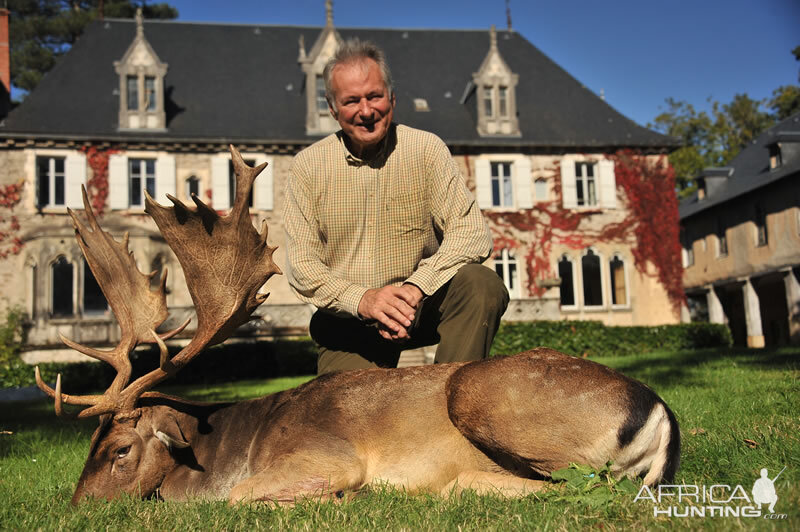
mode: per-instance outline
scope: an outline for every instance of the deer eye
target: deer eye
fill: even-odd
[[[115,458],[119,459],[123,458],[129,454],[131,447],[130,445],[119,448],[115,452]]]

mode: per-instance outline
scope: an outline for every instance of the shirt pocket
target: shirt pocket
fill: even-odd
[[[392,229],[392,233],[398,236],[403,237],[421,238],[429,225],[430,214],[424,201],[420,196],[409,192],[393,195],[388,201],[386,205],[387,223]]]

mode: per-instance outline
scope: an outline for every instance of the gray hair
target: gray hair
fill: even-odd
[[[325,86],[326,98],[332,109],[336,112],[337,110],[333,95],[332,82],[332,75],[333,71],[337,66],[349,63],[362,61],[366,59],[370,59],[376,62],[379,68],[390,99],[393,93],[393,85],[391,73],[385,58],[383,50],[371,41],[362,41],[357,38],[352,38],[341,44],[334,55],[327,63],[323,71],[323,78]]]

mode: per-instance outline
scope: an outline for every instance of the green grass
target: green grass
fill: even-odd
[[[762,466],[769,469],[771,477],[787,465],[776,486],[779,499],[775,511],[789,515],[785,521],[738,518],[655,518],[650,503],[633,501],[634,494],[600,477],[599,486],[564,487],[515,501],[468,493],[451,501],[431,496],[410,496],[400,491],[373,486],[362,496],[344,504],[304,501],[291,508],[257,504],[230,508],[224,503],[171,503],[128,499],[107,503],[94,503],[73,508],[68,503],[84,461],[95,420],[72,422],[56,419],[50,405],[43,402],[0,404],[0,430],[14,433],[0,435],[0,529],[181,530],[319,529],[492,530],[566,530],[590,528],[609,530],[693,529],[704,528],[718,530],[741,529],[791,530],[800,528],[800,418],[797,407],[800,394],[800,348],[756,351],[730,349],[652,353],[633,357],[605,358],[601,361],[649,384],[666,400],[676,414],[682,429],[682,464],[675,483],[684,484],[741,484],[748,493]],[[299,384],[308,378],[293,378],[274,381],[250,381],[209,387],[165,388],[167,392],[204,400],[242,399]]]

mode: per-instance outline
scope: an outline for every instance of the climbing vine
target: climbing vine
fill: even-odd
[[[3,210],[0,213],[0,259],[4,259],[11,255],[16,255],[20,253],[23,243],[17,234],[20,229],[20,224],[17,216],[13,214],[14,207],[21,201],[22,191],[25,182],[21,179],[19,182],[0,186],[0,206]],[[7,208],[10,214],[4,213]]]
[[[624,191],[628,209],[627,214],[600,227],[591,227],[588,222],[592,217],[606,212],[599,209],[573,210],[563,208],[560,163],[556,162],[550,170],[549,180],[553,183],[556,200],[536,203],[532,208],[513,212],[486,212],[493,233],[495,253],[503,249],[526,251],[525,258],[529,295],[542,296],[547,288],[540,281],[554,277],[551,265],[551,253],[554,245],[562,245],[572,249],[583,249],[597,243],[627,243],[631,245],[635,269],[644,274],[651,275],[647,267],[648,262],[655,267],[656,276],[664,287],[675,310],[679,309],[684,300],[682,285],[682,267],[680,261],[679,224],[674,172],[663,155],[654,161],[631,150],[622,150],[609,157],[615,164],[616,185]]]
[[[84,146],[81,150],[86,154],[87,164],[92,170],[92,176],[87,182],[87,192],[91,206],[97,216],[101,216],[106,208],[109,191],[108,172],[110,155],[118,152],[118,150],[110,148],[99,148],[96,146]]]

